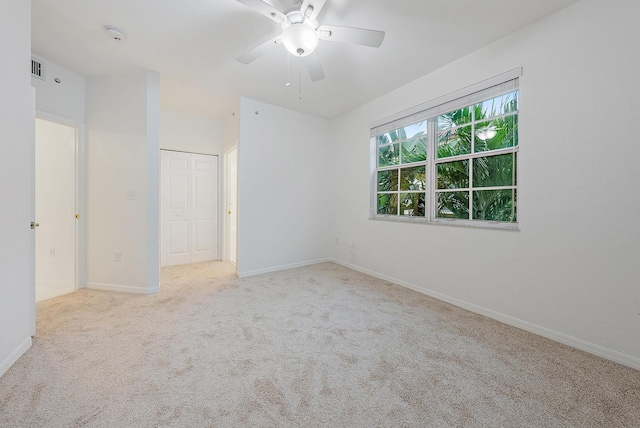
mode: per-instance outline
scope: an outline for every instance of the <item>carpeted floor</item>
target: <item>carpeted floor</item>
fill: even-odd
[[[201,427],[421,427],[432,426],[541,427],[640,426],[640,376],[639,372],[457,308],[403,288],[330,263],[242,279],[236,278],[228,264],[218,262],[163,269],[161,294],[142,296],[86,290],[37,304],[37,333],[33,346],[0,380],[0,427]]]

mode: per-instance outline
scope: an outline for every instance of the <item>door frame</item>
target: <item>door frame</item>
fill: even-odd
[[[238,223],[237,219],[238,209],[237,205],[238,200],[237,195],[237,171],[238,147],[237,144],[223,152],[223,169],[222,173],[224,176],[224,202],[221,207],[221,211],[223,215],[223,226],[225,231],[220,235],[224,237],[224,247],[223,260],[228,261],[235,265],[237,268],[238,256],[237,246],[238,244]],[[229,201],[230,197],[229,180],[229,168],[228,155],[234,151],[236,152],[236,204],[235,211],[232,215],[236,216],[236,248],[235,263],[231,262],[230,247],[231,235],[230,224],[228,214]]]
[[[162,268],[162,245],[163,247],[162,230],[163,219],[162,210],[162,198],[163,194],[162,183],[162,152],[172,152],[198,155],[211,156],[216,158],[215,162],[217,171],[216,180],[216,202],[217,206],[216,217],[216,224],[215,228],[217,236],[216,243],[216,261],[225,260],[222,251],[221,243],[224,238],[222,232],[224,218],[223,216],[221,221],[222,205],[222,197],[221,193],[222,185],[221,177],[222,179],[221,156],[218,154],[200,152],[195,152],[184,150],[160,148],[160,163],[159,167],[160,173],[160,194],[159,215],[161,232],[160,233],[160,265]]]
[[[44,111],[36,110],[34,121],[35,127],[35,119],[41,119],[75,128],[75,206],[76,214],[80,216],[75,223],[75,290],[86,287],[86,251],[85,244],[86,216],[86,200],[85,196],[86,190],[86,128],[84,123],[79,122],[49,113]],[[34,168],[34,181],[36,172]],[[34,264],[34,274],[36,267]]]

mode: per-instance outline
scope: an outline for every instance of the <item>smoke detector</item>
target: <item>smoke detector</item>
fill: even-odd
[[[126,37],[125,33],[121,30],[113,26],[108,25],[104,27],[104,28],[107,33],[110,37],[118,42],[123,42],[126,38]]]

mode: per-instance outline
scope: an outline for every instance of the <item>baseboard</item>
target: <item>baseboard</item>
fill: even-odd
[[[329,258],[320,259],[307,261],[285,265],[278,266],[261,269],[245,272],[236,271],[237,277],[243,278],[262,274],[274,272],[296,268],[308,266],[333,261]]]
[[[587,341],[564,334],[523,320],[488,309],[456,298],[451,297],[435,291],[413,284],[364,268],[337,260],[332,258],[331,261],[348,268],[407,288],[453,305],[521,329],[555,341],[592,354],[635,369],[640,370],[640,359],[592,343]]]
[[[150,291],[145,287],[140,287],[121,285],[114,284],[94,283],[88,282],[86,284],[86,288],[95,290],[120,292],[132,294],[149,294],[157,291]]]
[[[0,363],[0,378],[32,345],[32,341],[31,337],[29,337],[23,341],[5,360]]]

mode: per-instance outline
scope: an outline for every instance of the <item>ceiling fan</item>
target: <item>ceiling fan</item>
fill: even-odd
[[[386,34],[382,31],[341,26],[319,25],[316,19],[327,0],[308,0],[298,1],[289,11],[283,12],[261,0],[236,0],[280,24],[282,28],[282,33],[270,39],[237,58],[238,61],[244,64],[249,64],[273,48],[282,44],[295,57],[306,57],[306,64],[313,82],[324,78],[324,73],[315,50],[321,40],[351,43],[379,48]]]

